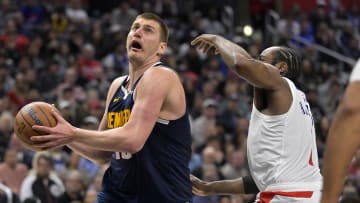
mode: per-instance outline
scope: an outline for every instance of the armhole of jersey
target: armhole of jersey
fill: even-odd
[[[297,99],[297,95],[296,93],[297,89],[295,85],[292,81],[287,78],[284,77],[284,78],[287,82],[289,86],[291,93],[292,97],[292,101],[290,106],[288,110],[285,114],[289,113],[294,108],[295,102]]]
[[[355,65],[350,76],[349,82],[358,81],[360,81],[360,58]]]
[[[136,96],[136,93],[137,85],[140,81],[147,70],[138,78],[139,79],[135,82],[134,86],[132,90],[133,94],[132,95],[134,103],[136,99],[136,98],[135,94]],[[164,64],[160,61],[158,62],[157,62],[150,67],[153,67],[164,66]]]
[[[253,107],[252,113],[260,117],[268,119],[270,118],[275,119],[281,119],[292,111],[295,105],[296,95],[297,88],[296,87],[292,81],[284,77],[283,77],[286,81],[290,89],[291,94],[292,96],[292,100],[290,105],[288,109],[285,113],[276,115],[269,115],[265,114],[258,110],[254,102],[252,102],[252,109]]]
[[[111,96],[108,104],[107,105],[106,103],[107,107],[114,98],[116,94],[119,89],[120,88],[121,88],[125,81],[127,81],[129,78],[129,76],[124,76],[124,79],[122,81],[118,80],[120,81],[116,83],[120,83],[118,84],[120,85],[114,84],[115,88],[114,86],[114,92],[109,93],[113,95]]]

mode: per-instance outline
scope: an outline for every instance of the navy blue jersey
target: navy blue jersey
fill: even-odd
[[[191,202],[192,193],[191,192],[191,184],[189,178],[190,170],[189,172],[188,164],[190,159],[191,149],[190,129],[188,115],[187,114],[176,120],[163,120],[159,119],[156,124],[144,146],[136,155],[138,167],[139,186],[139,202],[155,202],[180,203]]]
[[[112,155],[110,166],[106,171],[103,178],[101,196],[102,202],[113,202],[113,200],[118,200],[115,202],[128,203],[137,203],[137,194],[136,173],[137,171],[135,155],[133,155],[127,152],[114,152]],[[107,117],[108,122],[107,126],[109,129],[113,128],[117,128],[123,126],[129,119],[134,102],[133,97],[133,90],[129,92],[125,88],[130,78],[126,78],[124,82],[120,85],[118,89],[109,103]]]
[[[191,144],[190,125],[187,113],[180,118],[175,120],[166,120],[158,119],[143,148],[135,154],[131,154],[126,152],[115,152],[112,157],[110,166],[104,175],[102,192],[106,195],[110,195],[119,202],[129,202],[144,203],[153,202],[180,203],[191,202],[192,196],[188,165],[191,154]],[[109,103],[108,112],[108,128],[115,128],[123,126],[129,119],[134,102],[134,92],[140,77],[135,83],[129,93],[125,88],[129,80],[128,77],[120,86]]]

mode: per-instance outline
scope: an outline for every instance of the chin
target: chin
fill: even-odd
[[[138,55],[134,54],[129,54],[128,57],[129,61],[132,62],[138,62],[136,63],[143,61],[142,57]]]

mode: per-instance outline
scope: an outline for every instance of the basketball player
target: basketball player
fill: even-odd
[[[359,148],[360,140],[360,85],[360,58],[352,71],[350,78],[350,82],[344,94],[343,99],[338,108],[329,131],[324,158],[324,188],[321,203],[337,203],[343,187],[346,173],[352,157]]]
[[[247,145],[247,155],[252,179],[248,177],[232,180],[207,183],[192,176],[193,190],[198,195],[213,193],[233,194],[246,191],[255,192],[257,187],[259,191],[256,202],[277,203],[282,202],[287,203],[291,202],[312,203],[320,201],[322,182],[322,177],[319,170],[313,118],[304,93],[293,84],[300,74],[300,60],[293,50],[283,47],[271,47],[264,50],[260,55],[258,60],[254,59],[242,48],[220,36],[205,34],[194,39],[191,43],[204,52],[215,49],[215,53],[220,53],[230,70],[234,71],[241,77],[247,80],[254,88],[253,109],[251,115]]]
[[[49,135],[34,137],[33,141],[45,141],[42,147],[51,148],[61,145],[66,144],[75,151],[97,162],[102,163],[110,161],[110,166],[105,173],[102,185],[102,189],[97,198],[97,202],[141,203],[146,202],[157,202],[180,203],[191,202],[191,184],[189,178],[190,173],[188,168],[191,152],[191,139],[189,121],[186,106],[184,90],[177,74],[172,70],[164,66],[159,60],[167,48],[168,28],[157,15],[150,13],[143,13],[136,18],[127,37],[126,47],[129,60],[129,75],[115,79],[109,89],[106,103],[107,107],[98,131],[85,130],[72,126],[58,114],[54,113],[58,121],[57,126],[53,128],[34,126],[36,130],[45,132]]]

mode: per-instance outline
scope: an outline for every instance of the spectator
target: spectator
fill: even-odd
[[[75,170],[71,170],[66,173],[65,182],[65,193],[64,193],[58,198],[56,202],[59,203],[72,203],[77,201],[79,202],[83,202],[84,200],[84,192],[85,184],[82,175],[79,171]]]
[[[244,177],[249,175],[248,167],[246,165],[246,156],[243,150],[235,150],[231,155],[230,160],[227,160],[226,164],[221,167],[220,170],[223,175],[225,179],[235,179],[239,177]]]
[[[25,53],[27,45],[29,44],[29,39],[25,35],[19,34],[18,35],[16,25],[14,20],[9,20],[6,22],[6,26],[2,35],[0,35],[0,41],[5,48],[6,46],[6,48],[8,52],[12,52],[14,54],[13,52],[18,52],[20,55]]]
[[[126,1],[122,1],[117,8],[114,9],[111,14],[111,22],[112,26],[119,25],[121,30],[129,30],[133,21],[134,21],[138,13],[135,9],[131,8],[128,2]]]
[[[95,79],[97,71],[96,70],[96,69],[100,69],[102,68],[100,63],[94,57],[95,53],[95,49],[93,45],[91,44],[85,44],[82,49],[82,54],[79,59],[78,63],[79,67],[78,68],[80,78],[84,84],[84,82],[88,82]]]
[[[33,171],[29,173],[29,174],[24,180],[21,186],[20,195],[20,200],[23,201],[29,198],[33,198],[34,197],[39,198],[41,202],[45,202],[49,203],[54,202],[63,194],[65,190],[62,182],[58,175],[52,171],[53,167],[53,161],[50,156],[47,152],[40,152],[34,157],[33,164]]]
[[[14,123],[14,116],[10,113],[12,112],[5,111],[1,113],[0,114],[0,161],[2,161],[4,156],[4,152],[5,152],[9,142],[11,136],[13,123]]]
[[[12,192],[18,195],[19,194],[21,185],[28,172],[28,169],[26,165],[18,162],[17,154],[16,150],[12,149],[7,149],[5,153],[4,162],[0,164],[0,182],[4,184],[11,189]]]
[[[66,15],[72,23],[79,25],[83,25],[89,23],[89,19],[88,15],[86,11],[82,6],[82,4],[80,0],[70,0],[69,7],[68,7],[65,9]]]
[[[194,120],[192,124],[193,140],[196,146],[197,147],[198,147],[204,144],[207,137],[206,131],[209,126],[211,125],[215,125],[216,116],[217,112],[217,101],[213,99],[207,99],[203,101],[202,110],[203,108],[202,112],[201,116],[200,116]]]

